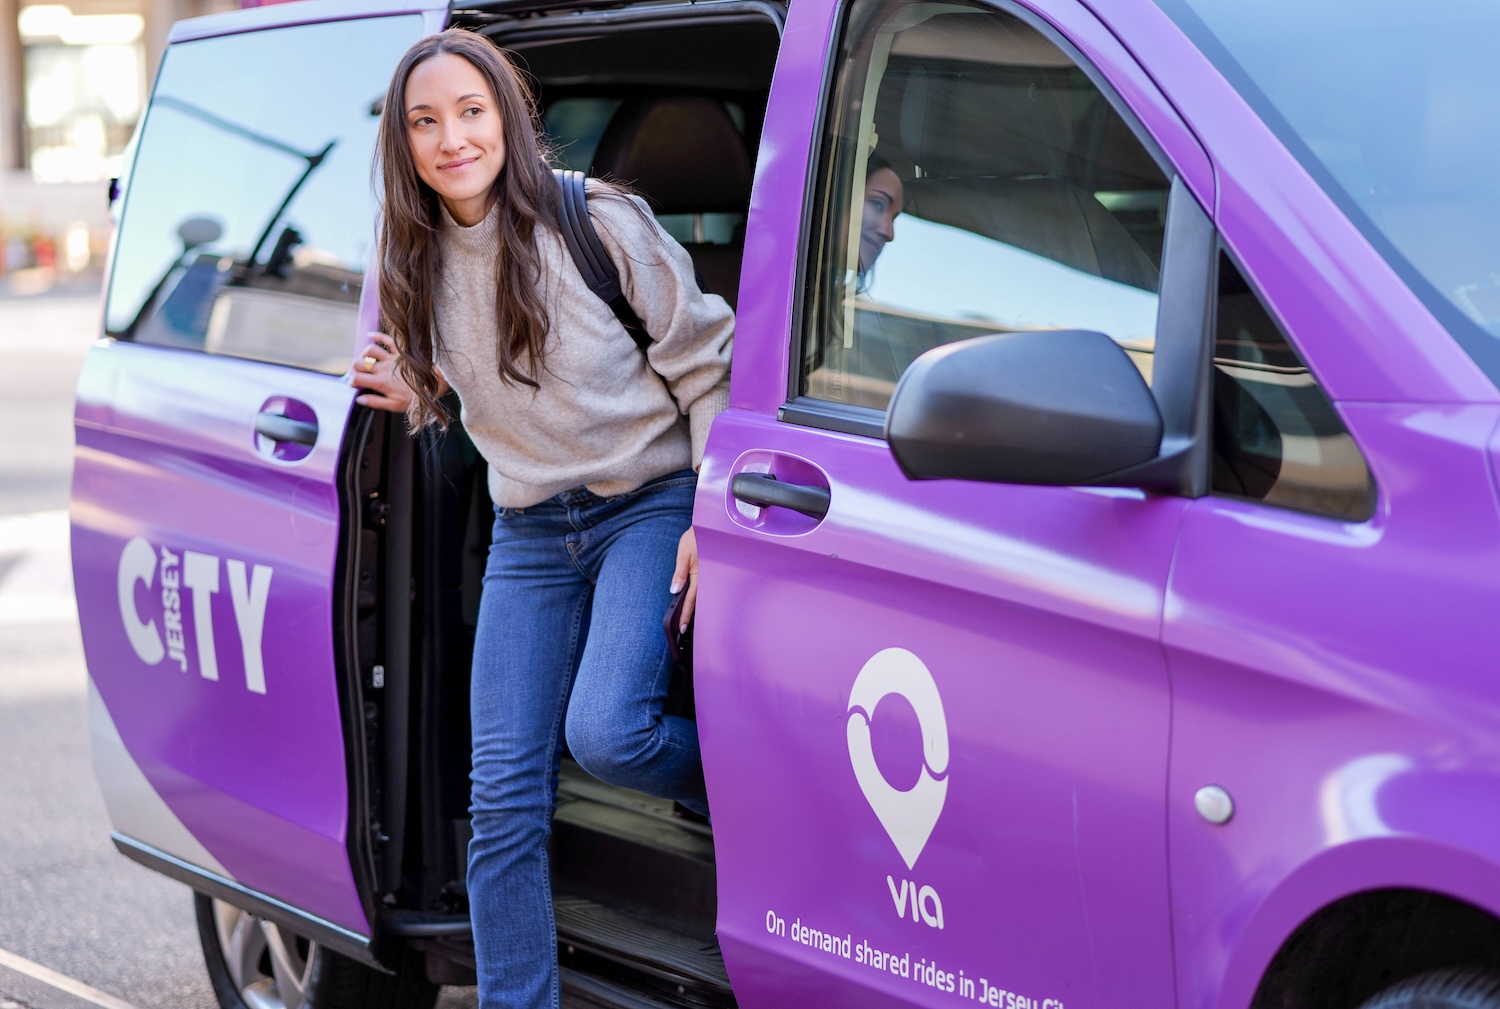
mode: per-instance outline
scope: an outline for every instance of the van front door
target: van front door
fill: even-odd
[[[246,31],[232,14],[216,38],[189,24],[166,52],[125,195],[106,303],[105,338],[91,351],[80,382],[72,510],[74,575],[91,686],[90,719],[98,774],[121,850],[198,888],[294,921],[296,931],[357,954],[370,935],[368,881],[362,889],[351,864],[352,798],[341,699],[341,594],[350,590],[338,483],[354,392],[344,379],[359,331],[375,328],[373,299],[360,293],[374,235],[369,170],[380,97],[399,55],[426,31],[422,14]]]
[[[1150,382],[1159,330],[1173,316],[1161,291],[1170,163],[1208,185],[1203,153],[1179,130],[1170,158],[1149,152],[1113,90],[1130,88],[1129,114],[1155,127],[1176,120],[1123,50],[1075,3],[1047,5],[1068,38],[1091,40],[1087,55],[1022,9],[913,0],[856,1],[843,28],[816,169],[785,155],[814,117],[793,107],[821,77],[830,10],[793,4],[775,87],[747,241],[747,265],[794,256],[803,214],[782,195],[814,180],[801,278],[746,275],[730,408],[716,423],[695,515],[702,558],[697,697],[718,858],[720,941],[740,1005],[898,1006],[973,1003],[1017,1009],[1171,1005],[1174,999],[1165,838],[1169,692],[1160,638],[1164,590],[1185,499],[1137,490],[1030,487],[905,479],[881,436],[885,407],[906,365],[921,352],[963,338],[1013,330],[1091,329],[1115,338]],[[789,354],[785,308],[802,294]],[[1212,233],[1190,198],[1173,204]]]

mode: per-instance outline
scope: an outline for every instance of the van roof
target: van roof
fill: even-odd
[[[209,15],[177,22],[169,33],[168,42],[173,43],[275,27],[367,17],[436,11],[446,12],[448,5],[440,0],[297,0],[297,1]]]

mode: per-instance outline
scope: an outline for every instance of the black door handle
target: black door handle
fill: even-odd
[[[822,519],[828,511],[830,500],[829,488],[779,482],[774,475],[759,473],[738,473],[731,479],[731,493],[737,500],[760,506],[775,506],[788,508],[817,519]]]
[[[310,447],[316,444],[318,429],[318,424],[296,420],[278,413],[268,411],[258,414],[255,424],[255,432],[277,442],[290,442]]]

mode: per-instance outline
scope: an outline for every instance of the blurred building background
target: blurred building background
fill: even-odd
[[[119,174],[122,155],[143,109],[172,22],[240,6],[239,0],[0,0],[0,294],[24,295],[97,283],[109,239],[108,195],[109,180]]]

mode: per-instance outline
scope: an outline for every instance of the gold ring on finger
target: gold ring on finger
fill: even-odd
[[[374,372],[377,361],[375,357],[367,355],[363,357],[361,362],[367,372]]]

